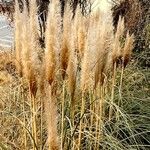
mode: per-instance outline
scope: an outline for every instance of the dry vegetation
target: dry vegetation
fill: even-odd
[[[68,150],[73,149],[96,150],[100,149],[109,150],[127,150],[125,149],[145,150],[150,148],[150,138],[148,135],[150,131],[149,122],[150,124],[149,107],[149,92],[148,82],[149,72],[146,70],[139,70],[134,60],[129,65],[134,44],[134,35],[129,34],[124,27],[124,18],[119,18],[115,33],[114,31],[112,14],[107,15],[107,19],[103,19],[103,13],[99,10],[84,17],[79,7],[76,10],[74,19],[72,19],[72,11],[68,5],[65,6],[63,20],[61,17],[61,10],[59,0],[52,1],[49,7],[45,37],[45,48],[42,49],[39,42],[39,28],[37,20],[37,11],[36,0],[32,0],[29,5],[31,11],[27,12],[27,7],[24,7],[23,12],[20,12],[17,0],[15,7],[15,53],[1,53],[0,58],[0,105],[1,121],[0,148],[4,150],[23,149],[43,150],[47,149],[52,150],[57,150],[61,149]]]
[[[150,27],[149,29],[150,23],[149,19],[150,13],[150,1],[148,0],[123,0],[119,3],[119,0],[117,0],[118,4],[116,5],[112,8],[113,12],[114,25],[116,26],[120,15],[124,17],[125,21],[125,28],[129,30],[131,32],[129,33],[134,33],[135,37],[135,46],[134,51],[135,53],[134,58],[138,58],[139,59],[138,64],[142,66],[143,67],[150,67],[150,61],[149,57],[150,53],[149,49],[150,41],[150,35],[149,37],[150,31]]]

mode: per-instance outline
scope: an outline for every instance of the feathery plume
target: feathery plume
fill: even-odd
[[[35,70],[36,68],[36,72],[40,71],[38,70],[39,68],[39,58],[38,56],[40,52],[39,38],[38,29],[38,20],[37,11],[37,7],[36,0],[32,0],[32,2],[31,0],[29,4],[30,6],[30,11],[29,15],[30,19],[29,22],[30,20],[30,40],[31,38],[30,42],[31,44],[29,45],[33,45],[31,47],[31,53],[32,65],[33,63]]]
[[[52,2],[49,7],[48,19],[47,20],[46,37],[45,44],[46,42],[45,57],[45,71],[46,79],[51,85],[54,80],[54,78],[56,70],[55,71],[56,67],[56,53],[55,49],[56,51],[54,44],[55,46],[55,38],[54,38],[56,30],[55,25],[56,25],[55,22],[55,2]]]
[[[97,43],[96,47],[97,51],[96,58],[95,75],[95,83],[94,87],[95,85],[95,89],[98,84],[99,81],[101,86],[102,84],[103,86],[104,80],[104,75],[106,72],[105,73],[107,60],[108,59],[109,47],[108,40],[108,36],[111,36],[107,34],[105,24],[101,24],[101,30],[98,32],[100,32],[98,37],[97,39]]]
[[[35,71],[33,65],[32,66],[31,52],[30,37],[29,28],[30,30],[29,21],[29,17],[27,9],[26,4],[24,4],[23,16],[22,20],[23,18],[22,22],[24,22],[23,25],[22,36],[23,34],[22,50],[22,59],[23,69],[23,73],[25,77],[29,82],[30,90],[33,96],[35,97],[37,91],[37,87]]]
[[[63,23],[63,36],[61,50],[60,55],[60,59],[62,74],[62,78],[64,79],[66,74],[67,66],[68,68],[69,56],[70,41],[71,33],[71,11],[69,7],[69,5],[67,5],[65,9]]]
[[[124,47],[123,50],[123,59],[122,57],[123,61],[123,64],[124,68],[125,68],[129,61],[130,60],[133,48],[134,38],[134,36],[133,33],[130,37],[129,32],[127,32],[127,34]]]
[[[83,57],[85,48],[85,42],[86,38],[87,34],[86,36],[87,31],[86,26],[87,26],[86,22],[86,18],[82,17],[81,19],[81,16],[79,21],[78,25],[79,23],[78,36],[77,34],[78,40],[77,38],[78,42],[78,49],[80,57],[81,59]]]
[[[76,79],[77,63],[75,51],[75,41],[74,37],[75,31],[74,32],[74,28],[73,24],[74,26],[73,22],[71,28],[72,28],[72,32],[74,33],[72,33],[70,41],[69,56],[68,69],[67,67],[68,80],[68,84],[69,94],[70,92],[72,99],[74,96],[75,89]]]
[[[45,90],[46,95],[45,104],[46,110],[45,112],[47,116],[47,120],[48,137],[48,141],[49,149],[52,150],[57,150],[59,149],[59,145],[57,131],[57,113],[56,98],[54,93],[53,92],[53,82],[54,82],[57,69],[57,59],[58,49],[60,45],[58,43],[59,35],[58,33],[60,32],[58,26],[60,27],[58,24],[58,20],[61,14],[60,9],[60,5],[59,0],[55,0],[54,2],[53,0],[49,6],[49,9],[47,23],[46,33],[46,37],[45,60],[45,75],[46,79]]]
[[[120,41],[123,36],[124,32],[124,18],[119,17],[119,19],[116,32],[114,38],[114,40],[112,52],[112,57],[113,65],[115,62],[117,66],[119,63],[120,63],[122,55],[121,52],[122,47],[121,46],[121,42]]]
[[[21,37],[22,33],[22,24],[21,19],[22,15],[19,9],[19,7],[18,0],[15,0],[15,50],[16,62],[16,66],[17,70],[21,77],[22,75],[22,66],[21,57],[22,45],[21,46],[22,39],[22,35]]]

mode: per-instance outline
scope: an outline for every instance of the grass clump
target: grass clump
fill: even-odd
[[[42,51],[38,39],[37,8],[35,0],[29,3],[30,11],[28,12],[26,6],[21,13],[16,1],[16,15],[15,34],[16,38],[15,55],[16,69],[12,77],[12,81],[5,86],[1,84],[1,112],[2,118],[1,122],[2,128],[1,138],[2,138],[0,146],[5,149],[27,149],[42,150],[47,149],[54,150],[63,149],[67,150],[72,149],[137,149],[144,149],[150,146],[148,134],[150,128],[149,126],[148,105],[146,110],[142,107],[149,104],[149,98],[147,82],[149,74],[146,70],[138,70],[137,66],[133,63],[129,63],[134,45],[134,37],[127,32],[125,34],[124,23],[124,19],[120,17],[115,33],[110,13],[107,20],[105,20],[101,11],[92,12],[87,17],[83,17],[78,7],[74,19],[68,4],[65,8],[64,17],[62,21],[59,1],[52,1],[49,8],[45,38],[45,47]],[[43,50],[43,57],[39,56]],[[24,21],[21,16],[26,19],[25,23]],[[137,94],[140,88],[141,92]],[[144,120],[145,124],[141,125]]]

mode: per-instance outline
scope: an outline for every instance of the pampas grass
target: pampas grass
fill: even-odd
[[[22,55],[23,73],[24,77],[26,78],[29,85],[29,89],[30,105],[32,113],[31,117],[32,123],[32,134],[34,138],[33,147],[33,149],[36,149],[37,141],[37,134],[36,111],[36,99],[35,99],[37,91],[37,80],[36,76],[35,67],[33,62],[34,62],[32,58],[33,50],[30,45],[31,39],[30,41],[30,37],[32,40],[34,36],[29,37],[30,30],[28,29],[32,29],[30,27],[30,17],[27,10],[26,3],[24,3],[24,6],[23,15],[26,19],[22,29],[23,36],[22,49]],[[33,21],[31,18],[31,22]],[[34,13],[36,13],[35,11]],[[33,32],[32,34],[34,34]]]
[[[124,24],[124,19],[120,17],[116,31],[114,31],[112,19],[110,13],[107,19],[103,18],[106,16],[99,10],[92,12],[87,17],[83,16],[78,5],[74,18],[70,7],[68,3],[66,4],[63,19],[61,16],[60,2],[58,0],[50,2],[45,35],[45,41],[44,56],[38,56],[40,55],[39,51],[42,49],[39,43],[37,7],[36,0],[29,2],[29,12],[24,2],[23,12],[19,11],[18,1],[16,4],[16,24],[15,43],[16,59],[19,63],[16,64],[18,71],[23,76],[22,81],[23,86],[28,94],[26,97],[31,100],[30,109],[30,117],[31,125],[28,125],[27,116],[24,117],[24,124],[29,131],[32,130],[30,135],[33,143],[27,143],[29,140],[27,132],[24,131],[26,138],[24,142],[26,149],[30,146],[34,149],[48,149],[52,150],[67,149],[98,149],[102,147],[105,142],[106,129],[112,123],[116,124],[115,120],[121,113],[119,108],[120,102],[116,103],[115,99],[118,73],[120,64],[122,65],[122,69],[120,81],[120,88],[122,88],[124,70],[131,57],[134,39],[133,36],[125,33]],[[24,106],[24,112],[28,109]],[[44,114],[46,117],[42,118]],[[46,123],[46,129],[44,128]]]
[[[121,18],[120,16],[118,23],[115,35],[114,36],[113,46],[112,53],[112,61],[113,65],[112,78],[112,84],[111,97],[111,101],[110,99],[111,103],[109,113],[109,120],[111,120],[113,112],[113,108],[114,94],[114,90],[116,89],[114,89],[116,82],[115,84],[116,72],[117,67],[121,62],[122,55],[121,48],[122,50],[121,39],[123,38],[124,32],[124,18]]]
[[[48,126],[48,141],[49,149],[52,150],[58,150],[59,148],[57,132],[57,112],[56,99],[52,96],[56,96],[54,95],[53,94],[53,84],[55,80],[56,71],[57,67],[57,54],[56,54],[58,49],[57,44],[57,40],[55,39],[59,38],[55,36],[58,36],[57,31],[58,33],[57,23],[57,19],[60,19],[56,17],[56,13],[60,13],[59,14],[61,13],[56,11],[60,11],[60,9],[59,2],[57,1],[54,2],[53,1],[49,8],[49,13],[47,21],[46,36],[46,40],[45,59],[45,72],[46,82],[48,82],[50,87],[50,91],[48,91],[50,94],[50,102],[48,102],[48,98],[45,103],[46,103],[47,107],[50,107],[46,111],[45,113],[48,114],[47,122]],[[50,109],[51,111],[49,112],[49,109]],[[56,20],[53,19],[55,18]]]
[[[124,70],[126,66],[129,62],[130,58],[131,59],[132,50],[133,50],[134,41],[134,37],[133,33],[130,37],[129,32],[127,32],[127,33],[124,46],[123,49],[122,59],[121,62],[122,60],[121,65],[121,70],[120,85],[120,98],[122,94],[121,88],[122,90],[123,76]],[[120,103],[118,100],[118,106],[120,106],[121,101]]]

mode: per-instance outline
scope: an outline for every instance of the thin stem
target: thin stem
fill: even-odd
[[[36,125],[36,108],[35,104],[36,106],[35,101],[35,97],[32,95],[31,90],[32,89],[29,89],[30,103],[31,111],[31,115],[32,129],[32,135],[34,139],[33,148],[33,150],[36,150],[37,140]]]
[[[109,122],[111,120],[113,112],[113,108],[112,107],[114,99],[114,93],[115,87],[114,89],[115,85],[116,71],[116,62],[114,63],[113,74],[112,81],[112,85],[111,98],[110,103],[109,116]]]
[[[95,116],[96,122],[96,126],[95,124],[96,129],[95,134],[96,139],[95,142],[95,149],[97,149],[97,145],[98,133],[99,121],[99,117],[98,117],[100,112],[99,108],[100,110],[100,108],[98,104],[99,101],[96,101],[95,104],[95,114],[96,118]],[[99,99],[98,93],[98,89],[96,89],[94,93],[95,97],[98,97],[99,100],[100,98]]]
[[[102,129],[103,124],[104,112],[104,85],[100,85],[100,86],[99,90],[100,88],[99,93],[100,101],[99,102],[100,112],[99,117],[100,115],[99,120],[99,132],[98,141],[99,141],[104,138],[101,137],[103,136]]]
[[[75,105],[74,96],[71,95],[70,99],[71,98],[70,102],[71,102],[70,106],[71,104],[70,108],[71,118],[72,127],[71,131],[71,135],[72,135],[74,127],[75,127],[74,121],[75,111]],[[73,141],[72,149],[74,149],[75,145],[75,144]],[[72,140],[75,141],[75,140],[74,136]]]
[[[27,150],[27,133],[25,127],[24,130],[24,149]],[[25,101],[24,94],[22,98],[23,98],[23,105],[24,119],[24,125],[26,128],[26,121],[25,108]]]
[[[122,97],[122,88],[123,78],[124,70],[124,66],[122,64],[121,71],[120,84],[119,88],[120,98],[118,102],[118,106],[120,106]]]
[[[35,130],[37,130],[36,117],[36,103],[34,95],[32,98],[33,102],[33,118],[34,132],[34,136],[35,142],[37,145],[37,131]]]
[[[124,67],[122,63],[121,72],[120,82],[119,91],[119,96],[118,103],[118,107],[120,107],[122,103],[122,85],[123,79]],[[116,115],[116,119],[119,120],[119,112],[117,110]]]
[[[72,124],[74,124],[74,119],[75,107],[74,96],[72,94],[70,97],[71,107],[70,105],[71,118]]]
[[[82,91],[82,103],[81,110],[80,119],[81,117],[79,128],[79,134],[78,141],[79,139],[78,144],[78,150],[80,150],[81,143],[82,133],[82,128],[83,118],[82,117],[84,113],[85,107],[84,93],[84,91]]]
[[[90,105],[91,103],[90,108],[90,113],[91,111],[90,120],[90,133],[93,134],[92,127],[93,129],[93,122],[94,114],[93,116],[94,110],[93,98],[94,99],[95,99],[94,95],[95,96],[93,92],[91,90],[90,95]],[[92,145],[92,141],[91,140],[90,149],[91,150],[93,149]]]
[[[43,145],[42,147],[43,143],[43,103],[42,99],[40,99],[41,107],[41,113],[40,111],[41,115],[40,113],[41,118],[40,127],[41,128],[40,131],[40,140],[41,146],[41,150],[43,149]]]
[[[62,114],[61,127],[61,150],[63,149],[63,145],[64,133],[64,107],[65,103],[64,105],[65,101],[65,80],[63,83],[63,92],[62,105]]]
[[[33,110],[32,97],[31,91],[29,90],[30,101],[30,105],[31,117],[31,124],[32,134],[33,139],[34,137],[34,129],[33,116]],[[35,147],[35,140],[34,138],[33,146],[33,150],[37,149]]]

